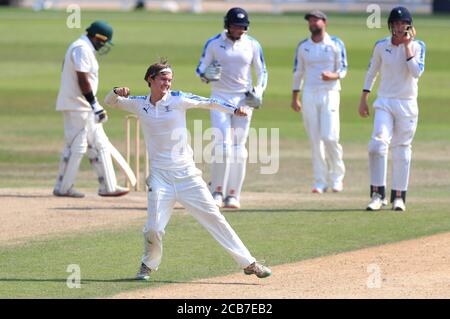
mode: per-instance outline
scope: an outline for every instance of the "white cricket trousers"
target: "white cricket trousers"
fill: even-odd
[[[106,187],[110,191],[114,190],[117,183],[116,178],[109,153],[109,147],[110,143],[101,123],[95,123],[94,113],[91,111],[64,111],[64,133],[65,145],[61,155],[59,174],[54,188],[63,193],[67,192],[75,182],[76,176],[83,156],[87,151],[92,164],[95,169],[100,181],[100,187]],[[101,157],[101,163],[94,163],[97,157]],[[102,166],[101,170],[96,166]]]
[[[149,187],[148,196],[148,219],[143,231],[144,235],[144,254],[141,261],[148,267],[153,270],[157,270],[160,265],[163,251],[162,240],[167,225],[170,219],[173,207],[176,201],[182,204],[197,221],[217,240],[243,269],[255,261],[255,259],[248,250],[220,212],[206,184],[201,177],[201,171],[194,166],[173,171],[156,168],[152,168],[148,183]]]
[[[212,152],[211,175],[211,192],[220,192],[227,196],[234,196],[239,202],[242,188],[245,177],[248,154],[246,147],[246,142],[248,137],[253,109],[249,108],[249,112],[248,116],[244,117],[213,110],[210,111],[211,125],[213,129],[214,146]],[[232,93],[217,92],[213,91],[211,97],[221,99],[229,103],[239,106],[243,106],[245,102],[245,93]]]
[[[376,186],[386,186],[387,178],[388,151],[391,147],[392,155],[392,189],[399,191],[406,191],[408,187],[410,171],[411,157],[412,157],[411,144],[416,131],[418,119],[418,108],[416,100],[406,100],[382,98],[378,98],[374,103],[375,112],[374,119],[374,126],[372,136],[368,146],[370,179],[371,185]]]
[[[326,188],[329,181],[334,185],[342,183],[345,173],[345,166],[343,160],[343,149],[339,142],[340,134],[340,121],[339,114],[340,96],[339,91],[317,90],[305,90],[302,96],[302,106],[303,120],[309,139],[311,147],[314,182],[313,187],[322,188]]]

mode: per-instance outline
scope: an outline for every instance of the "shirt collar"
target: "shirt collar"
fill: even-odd
[[[239,40],[233,41],[232,40],[228,38],[227,34],[227,30],[224,30],[221,34],[221,38],[223,41],[227,40],[233,43],[238,43],[245,39],[247,37],[247,33],[244,33]]]
[[[170,91],[164,95],[157,103],[156,101],[156,105],[153,105],[150,100],[151,96],[151,93],[147,96],[146,101],[150,106],[155,107],[159,105],[164,102],[166,102],[171,94],[171,91]]]
[[[405,44],[401,43],[398,45],[394,45],[392,42],[392,38],[394,37],[390,36],[388,38],[388,46],[391,47],[399,47],[404,45]]]
[[[222,40],[226,40],[227,38],[227,34],[226,36],[227,32],[225,29],[221,34],[221,38]]]
[[[309,40],[309,42],[313,44],[317,44],[324,43],[324,44],[331,43],[331,38],[328,33],[325,33],[324,37],[322,41],[317,43],[312,40],[312,36],[310,36],[308,40]]]
[[[86,35],[83,35],[79,38],[81,39],[87,43],[87,44],[94,53],[96,52],[95,48],[90,40]]]

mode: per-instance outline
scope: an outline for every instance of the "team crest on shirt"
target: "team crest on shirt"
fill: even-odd
[[[164,105],[165,111],[166,112],[170,112],[173,110],[171,110],[169,105]]]

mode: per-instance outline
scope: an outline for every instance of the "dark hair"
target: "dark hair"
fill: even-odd
[[[144,79],[146,82],[150,82],[148,80],[149,77],[153,79],[160,73],[160,71],[166,68],[171,68],[171,67],[168,63],[167,59],[161,59],[161,61],[159,63],[155,63],[149,66],[145,74]]]

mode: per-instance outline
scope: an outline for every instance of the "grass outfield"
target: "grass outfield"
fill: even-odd
[[[142,250],[142,237],[136,227],[115,231],[104,231],[75,236],[68,236],[46,241],[38,241],[19,247],[0,247],[0,298],[90,298],[107,296],[127,290],[158,286],[171,283],[179,283],[241,271],[232,259],[191,216],[177,214],[172,217],[164,241],[164,255],[162,263],[150,282],[136,282],[133,277],[137,271]],[[270,266],[296,261],[433,234],[450,230],[450,216],[446,202],[434,205],[431,209],[424,203],[414,205],[407,214],[369,214],[356,210],[348,209],[348,205],[337,204],[315,205],[307,203],[300,209],[250,211],[245,209],[239,213],[224,213],[227,219],[253,254],[259,259],[265,259]],[[69,289],[66,283],[70,273],[66,271],[68,266],[74,264],[79,265],[81,272],[81,289]]]
[[[450,50],[450,43],[442,38],[442,31],[450,27],[449,17],[414,17],[419,38],[427,44],[425,72],[419,83],[419,125],[415,139],[408,212],[402,215],[390,214],[369,215],[358,210],[366,203],[368,192],[367,145],[372,127],[372,119],[359,119],[357,108],[363,79],[374,42],[388,33],[386,28],[370,30],[365,27],[366,15],[330,15],[329,33],[339,36],[346,44],[349,66],[341,97],[341,136],[347,168],[346,191],[338,196],[349,196],[352,204],[307,202],[301,207],[288,207],[284,210],[244,210],[239,214],[225,213],[227,218],[257,258],[265,259],[272,265],[295,261],[450,230],[450,209],[447,202],[450,192],[449,135],[450,66],[446,56]],[[143,77],[146,67],[163,56],[169,57],[175,71],[174,88],[207,96],[210,88],[199,81],[194,72],[206,40],[221,31],[223,14],[169,14],[146,12],[82,12],[82,29],[66,29],[66,12],[36,12],[14,9],[0,9],[0,29],[12,31],[2,33],[0,46],[0,187],[35,187],[51,189],[57,174],[59,155],[63,145],[62,115],[53,109],[59,86],[61,63],[68,45],[95,19],[105,19],[113,25],[115,46],[108,56],[100,57],[100,100],[112,86],[127,85],[138,95],[147,93]],[[137,283],[129,280],[135,273],[142,246],[140,229],[126,227],[122,230],[69,236],[45,241],[37,239],[24,246],[0,247],[0,297],[90,297],[105,296],[125,290],[188,280],[239,271],[232,260],[191,217],[175,215],[169,225],[165,239],[165,254],[161,268],[151,283]],[[309,192],[311,180],[311,169],[309,149],[300,117],[289,109],[293,58],[297,43],[308,35],[307,26],[301,14],[276,16],[253,14],[250,33],[262,44],[269,72],[269,83],[262,110],[255,112],[252,126],[256,128],[280,128],[280,172],[274,175],[260,176],[257,165],[250,165],[243,191]],[[105,126],[108,136],[119,149],[124,150],[123,111],[109,110],[110,119]],[[80,264],[82,272],[82,289],[67,289],[66,282],[68,264]],[[96,180],[85,158],[76,184],[96,191]],[[195,110],[188,113],[190,125],[196,119],[204,119],[203,128],[209,127],[209,112]],[[207,165],[200,165],[208,178]],[[203,254],[208,246],[208,255]]]

